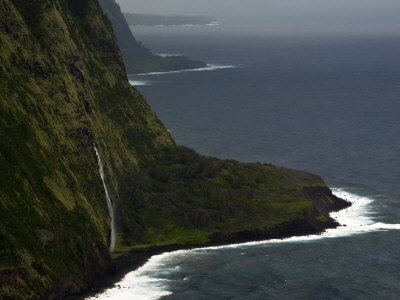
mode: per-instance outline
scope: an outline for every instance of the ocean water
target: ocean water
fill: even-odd
[[[143,94],[179,144],[190,146],[202,154],[251,162],[269,162],[279,165],[306,170],[321,175],[336,194],[355,203],[351,208],[333,215],[343,226],[321,235],[174,252],[155,256],[141,268],[130,273],[119,283],[119,287],[107,291],[97,299],[374,299],[400,299],[400,72],[400,35],[377,32],[370,34],[315,34],[296,36],[288,34],[280,35],[258,29],[222,25],[205,27],[137,27],[133,29],[136,37],[157,53],[170,54],[180,53],[208,62],[210,67],[200,72],[180,72],[128,76]]]

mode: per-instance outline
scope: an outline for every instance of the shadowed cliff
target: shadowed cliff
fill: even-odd
[[[3,295],[17,299],[29,299],[39,295],[53,294],[58,297],[87,287],[94,278],[111,270],[111,261],[108,249],[110,232],[110,220],[93,144],[96,143],[105,166],[106,179],[115,202],[118,203],[119,181],[127,170],[131,172],[147,161],[156,159],[159,147],[174,144],[168,133],[142,97],[127,81],[122,59],[110,23],[96,1],[5,0],[0,2],[0,170],[0,299]]]
[[[328,216],[329,211],[343,207],[348,204],[333,196],[319,176],[269,165],[249,164],[204,157],[187,148],[177,147],[168,132],[135,88],[130,86],[111,23],[103,12],[97,0],[2,0],[0,6],[0,299],[57,299],[86,290],[100,277],[112,272],[112,260],[108,249],[110,244],[110,218],[103,184],[94,147],[95,144],[104,165],[104,178],[113,203],[117,232],[116,250],[118,255],[152,246],[203,244],[214,242],[228,242],[245,235],[250,238],[268,237],[268,232],[280,232],[289,224],[293,234],[319,231],[336,225]]]

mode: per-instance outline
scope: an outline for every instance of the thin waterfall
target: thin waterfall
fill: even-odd
[[[115,247],[116,238],[115,221],[114,215],[113,204],[110,196],[108,190],[105,180],[104,173],[104,167],[97,149],[95,145],[94,146],[98,161],[99,171],[103,184],[108,208],[111,219],[111,235],[110,248],[109,246],[110,252],[113,252]]]

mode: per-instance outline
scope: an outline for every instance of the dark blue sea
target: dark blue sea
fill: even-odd
[[[299,237],[283,241],[270,241],[177,252],[155,256],[143,267],[127,275],[120,284],[120,288],[107,291],[99,299],[377,299],[400,299],[400,33],[368,32],[345,34],[275,34],[264,31],[257,24],[236,26],[223,23],[219,26],[170,27],[133,27],[135,36],[155,52],[161,54],[182,54],[208,62],[210,67],[202,71],[128,76],[138,90],[143,93],[178,144],[193,148],[201,154],[250,162],[266,162],[309,171],[321,175],[336,194],[353,202],[353,207],[334,216],[345,226],[332,230],[321,236]]]

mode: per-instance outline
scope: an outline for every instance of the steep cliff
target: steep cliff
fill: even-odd
[[[199,61],[191,60],[183,56],[162,57],[154,54],[135,39],[123,14],[118,4],[113,0],[98,0],[104,11],[110,19],[113,25],[114,31],[118,41],[118,44],[121,50],[126,68],[128,73],[141,73],[167,71],[189,69],[206,67],[206,63]]]
[[[95,279],[112,271],[112,263],[109,251],[110,237],[110,217],[94,144],[104,165],[104,176],[113,204],[117,229],[117,253],[155,245],[196,244],[232,240],[246,232],[260,232],[259,238],[285,225],[303,224],[293,234],[319,230],[336,225],[326,215],[331,210],[341,208],[347,204],[332,195],[320,177],[308,173],[260,164],[246,164],[203,157],[188,149],[176,146],[167,131],[151,110],[142,96],[128,83],[122,59],[111,24],[96,0],[1,0],[0,5],[0,259],[0,299],[55,299],[87,289]]]
[[[53,290],[58,296],[87,287],[93,277],[111,270],[111,260],[108,250],[110,221],[93,145],[95,142],[104,161],[107,180],[116,202],[119,194],[119,180],[127,170],[131,172],[158,156],[157,149],[164,145],[173,146],[171,138],[139,93],[129,85],[111,25],[96,1],[90,0],[63,1],[37,0],[33,1],[15,0],[2,0],[0,4],[0,167],[0,294],[19,299],[29,298]]]

